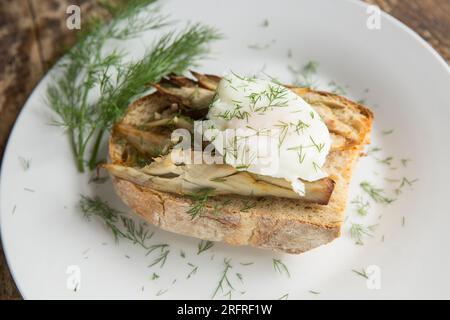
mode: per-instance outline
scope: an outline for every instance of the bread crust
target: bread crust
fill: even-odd
[[[336,183],[328,205],[305,203],[298,199],[266,198],[252,198],[236,196],[211,197],[206,202],[204,212],[193,220],[187,212],[193,202],[192,198],[151,189],[113,176],[113,184],[118,195],[130,208],[148,222],[165,230],[210,241],[221,241],[233,245],[246,245],[294,254],[301,253],[330,242],[340,236],[340,230],[343,222],[347,199],[348,187],[353,169],[362,152],[362,147],[370,141],[370,132],[373,119],[373,113],[366,107],[334,94],[302,88],[291,88],[322,114],[320,110],[326,104],[327,112],[338,113],[337,120],[325,120],[328,127],[334,127],[346,140],[343,148],[331,151],[323,168]],[[158,92],[138,100],[130,106],[124,121],[129,122],[144,110],[146,105],[165,98]],[[109,145],[111,163],[117,163],[121,161],[123,149],[119,144],[113,131]],[[243,204],[251,199],[253,207],[243,210]],[[346,126],[352,127],[353,132],[344,133]],[[339,126],[337,121],[343,121],[344,125]],[[221,207],[218,215],[216,208]]]

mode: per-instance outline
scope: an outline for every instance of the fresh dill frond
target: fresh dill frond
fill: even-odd
[[[214,242],[207,240],[201,240],[198,245],[198,250],[197,255],[199,255],[204,252],[208,250],[214,246]]]
[[[191,196],[192,200],[192,203],[187,212],[191,217],[193,219],[200,216],[205,211],[206,203],[209,197],[213,192],[214,190],[210,188],[209,188],[202,190]]]
[[[86,161],[85,156],[86,150],[93,144],[88,162],[89,168],[93,169],[98,163],[99,146],[105,130],[109,129],[114,122],[123,115],[124,110],[131,100],[145,91],[148,84],[157,82],[168,73],[181,73],[207,53],[206,44],[221,37],[216,30],[200,24],[189,25],[179,33],[168,32],[150,46],[141,60],[130,62],[123,61],[127,52],[114,48],[108,54],[106,48],[111,39],[125,40],[136,37],[146,30],[159,28],[168,24],[167,17],[160,15],[154,7],[147,10],[146,6],[156,0],[133,0],[122,6],[111,9],[112,20],[105,24],[98,21],[90,24],[89,31],[82,34],[78,42],[66,55],[57,66],[59,72],[47,89],[47,102],[60,118],[55,123],[67,131],[79,172],[84,170]],[[92,93],[99,91],[100,98],[91,102]]]
[[[223,270],[217,286],[212,296],[213,300],[219,292],[219,289],[222,294],[225,290],[229,290],[227,294],[231,296],[231,291],[235,290],[228,277],[229,272],[232,267],[231,263],[231,259],[224,258],[224,263],[224,270]]]
[[[403,177],[400,181],[400,185],[394,190],[397,195],[400,195],[402,193],[403,189],[405,186],[409,186],[411,187],[414,183],[418,181],[418,179],[415,179],[411,180],[405,177]]]
[[[307,291],[312,294],[316,295],[320,294],[320,292],[313,290],[311,290]]]
[[[243,275],[240,273],[236,273],[236,277],[243,283]]]
[[[360,182],[360,186],[375,202],[383,204],[389,204],[395,201],[397,199],[390,198],[384,195],[384,193],[383,189],[378,188],[366,181]]]
[[[245,263],[241,262],[240,265],[245,266],[253,265],[255,263],[253,262],[247,262]]]
[[[290,274],[288,269],[286,265],[279,259],[276,259],[274,258],[272,259],[273,263],[274,270],[281,274],[285,273],[288,277],[289,278],[290,278]]]

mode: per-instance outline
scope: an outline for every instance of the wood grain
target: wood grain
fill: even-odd
[[[93,14],[103,14],[95,1],[91,0],[72,1],[68,0],[17,0],[15,1],[0,1],[0,67],[0,160],[2,157],[8,136],[18,114],[29,94],[48,69],[62,53],[64,48],[73,44],[74,38],[74,32],[67,29],[64,22],[67,17],[65,10],[69,4],[76,4],[82,7],[82,19]],[[417,32],[433,46],[444,58],[448,63],[450,59],[450,0],[364,0],[369,3],[377,4],[380,8],[394,16]],[[21,297],[10,275],[2,249],[0,244],[0,299],[20,299]]]

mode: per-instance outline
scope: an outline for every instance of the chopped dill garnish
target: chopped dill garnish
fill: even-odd
[[[34,193],[36,191],[30,188],[24,187],[24,190],[30,192]]]
[[[372,198],[375,202],[385,204],[389,204],[395,201],[396,199],[386,197],[383,190],[374,186],[368,182],[364,181],[360,183],[360,187]]]
[[[94,216],[100,219],[113,234],[116,241],[117,241],[121,238],[127,239],[135,244],[138,244],[145,249],[150,249],[146,242],[153,237],[153,233],[150,233],[145,222],[142,222],[138,224],[132,219],[124,215],[124,213],[110,207],[107,202],[102,200],[98,197],[93,198],[82,195],[79,204],[81,210],[86,218],[89,220]]]
[[[251,209],[255,207],[257,203],[254,201],[247,200],[243,202],[243,207],[239,210],[242,212],[247,212]]]
[[[357,223],[351,223],[350,232],[351,239],[353,239],[357,245],[364,245],[363,238],[366,236],[371,237],[373,236],[372,232],[373,232],[376,225],[369,226],[367,227]]]
[[[388,135],[393,133],[394,131],[394,129],[389,129],[391,130],[383,130],[382,133],[384,135]]]
[[[405,216],[403,216],[401,222],[402,227],[404,227],[406,222],[406,220]]]
[[[102,177],[97,174],[93,174],[90,178],[88,182],[89,184],[91,183],[98,184],[102,184],[106,182],[109,178],[109,176],[104,176]]]
[[[185,252],[182,250],[180,252],[180,257],[184,259],[186,256]]]
[[[156,293],[156,296],[160,296],[164,294],[169,290],[167,289],[162,290],[164,289],[162,289],[160,290]]]
[[[289,294],[287,293],[285,294],[279,298],[277,299],[280,300],[288,300]]]
[[[249,50],[250,49],[257,50],[264,50],[269,48],[277,41],[275,40],[274,39],[269,42],[264,44],[253,43],[248,45]]]
[[[408,163],[412,160],[411,159],[403,158],[404,159],[400,159],[400,161],[403,167],[407,167]]]
[[[362,196],[358,196],[353,200],[352,199],[351,204],[353,204],[356,206],[357,212],[360,216],[366,216],[368,213],[368,209],[370,208],[370,204],[367,200],[366,202]]]
[[[27,159],[23,157],[19,157],[18,159],[19,159],[20,164],[22,167],[24,171],[26,171],[30,168],[31,164],[31,159]]]
[[[253,265],[254,263],[255,262],[250,262],[242,263],[241,261],[240,265],[245,266]]]
[[[158,275],[159,274],[153,273],[151,277],[151,280],[155,280],[159,278],[161,277]]]
[[[290,279],[290,274],[288,269],[286,265],[279,259],[276,259],[274,258],[272,259],[273,263],[274,270],[281,274],[285,273]]]
[[[156,250],[157,253],[159,248],[159,255],[154,259],[152,263],[148,265],[149,268],[159,264],[161,269],[163,267],[167,259],[169,252],[170,254],[169,245],[167,244],[159,244],[155,245],[151,245],[146,255],[148,255]]]
[[[366,104],[366,99],[363,98],[356,101],[358,102],[356,103],[364,105]]]
[[[269,25],[269,20],[268,19],[264,19],[262,23],[261,24],[262,27],[268,27]]]
[[[236,277],[243,283],[243,275],[240,273],[236,273]]]
[[[313,146],[318,150],[319,154],[323,149],[325,145],[325,143],[323,143],[317,144],[313,139],[311,135],[309,136],[311,141],[313,144]]]
[[[385,165],[390,166],[392,165],[392,161],[395,159],[391,156],[389,157],[388,157],[384,159],[377,159],[377,162]]]
[[[309,290],[309,293],[316,295],[320,294],[320,292],[313,290]]]
[[[288,58],[292,58],[293,56],[292,49],[289,48],[287,52],[287,56]]]
[[[297,69],[291,66],[288,66],[289,71],[293,74],[294,78],[294,79],[293,83],[301,87],[315,88],[315,82],[313,78],[313,77],[317,72],[318,67],[318,63],[316,61],[310,60],[300,69]]]
[[[231,263],[231,259],[226,259],[225,257],[224,262],[224,270],[223,270],[217,286],[212,296],[212,299],[214,299],[220,290],[221,293],[224,293],[225,290],[228,290],[227,296],[229,294],[231,297],[231,291],[235,290],[228,277],[228,273],[229,271],[232,267],[230,263]]]
[[[366,279],[370,279],[369,278],[368,274],[367,274],[365,269],[362,269],[362,271],[357,271],[359,270],[352,269],[353,272],[358,275]]]
[[[198,266],[195,265],[191,263],[188,263],[188,264],[191,268],[191,270],[186,277],[186,279],[190,279],[192,276],[196,274],[198,270]]]
[[[416,181],[417,183],[418,179],[409,180],[408,178],[404,177],[400,181],[400,185],[394,190],[397,195],[401,194],[403,190],[402,189],[406,186],[412,186]]]
[[[199,255],[204,252],[210,249],[214,246],[214,242],[207,240],[201,240],[198,245],[198,248],[197,255]]]
[[[191,196],[192,199],[192,203],[187,212],[191,217],[193,219],[200,216],[205,210],[206,204],[209,197],[212,193],[213,193],[214,189],[208,188],[203,190],[202,190]]]

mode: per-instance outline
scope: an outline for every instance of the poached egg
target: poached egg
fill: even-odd
[[[272,81],[251,77],[245,77],[234,74],[230,74],[222,78],[218,86],[216,94],[203,125],[205,137],[223,157],[224,162],[238,169],[262,175],[285,179],[291,183],[293,190],[302,196],[306,193],[303,181],[314,181],[328,176],[322,169],[331,146],[331,139],[328,129],[317,112],[302,98],[287,88]]]

